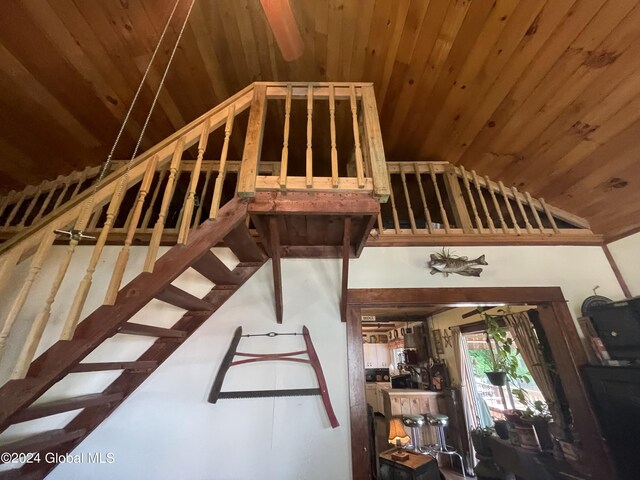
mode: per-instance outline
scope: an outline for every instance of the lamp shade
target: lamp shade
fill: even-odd
[[[404,429],[404,425],[399,418],[394,418],[390,420],[389,431],[389,443],[395,445],[405,445],[409,443],[410,438],[406,433]]]

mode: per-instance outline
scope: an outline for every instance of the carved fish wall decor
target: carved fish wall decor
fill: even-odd
[[[481,268],[474,268],[475,265],[489,265],[485,260],[485,254],[475,259],[470,260],[465,256],[453,256],[450,252],[444,250],[435,254],[431,254],[429,265],[431,268],[431,275],[438,273],[443,273],[447,278],[449,274],[454,273],[465,276],[472,276],[479,277],[483,269]]]

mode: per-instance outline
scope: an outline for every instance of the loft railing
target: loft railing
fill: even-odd
[[[86,300],[100,295],[106,305],[114,305],[129,265],[129,256],[134,240],[141,229],[147,234],[143,272],[153,271],[161,243],[185,244],[192,229],[205,220],[215,221],[220,207],[236,195],[249,196],[260,190],[356,191],[375,196],[384,201],[389,189],[373,90],[370,84],[297,84],[255,83],[238,93],[130,162],[114,162],[118,167],[95,188],[86,184],[92,170],[75,182],[65,182],[67,190],[75,185],[73,194],[68,197],[52,187],[38,208],[37,218],[31,216],[40,200],[35,191],[28,206],[23,210],[26,194],[13,204],[5,225],[20,230],[0,246],[0,354],[4,366],[11,360],[12,368],[11,379],[25,376],[52,315],[54,303],[66,305],[59,297],[71,293],[69,306],[62,314],[60,340],[72,340],[77,324],[87,313]],[[266,121],[267,102],[280,99],[285,101],[284,131],[279,166],[262,162],[264,133],[270,122]],[[302,178],[291,174],[297,166],[288,156],[289,131],[293,131],[293,107],[302,98],[306,103],[306,137],[305,174]],[[336,101],[348,101],[353,135],[353,152],[338,143],[336,123]],[[247,108],[249,112],[246,135],[238,140],[243,152],[241,162],[228,159],[235,122]],[[26,323],[26,334],[19,338],[19,349],[12,359],[5,358],[6,345],[15,323],[22,318]],[[77,258],[77,246],[85,241],[93,246],[83,275],[68,275],[72,261],[83,261]],[[121,245],[116,262],[111,267],[101,260],[107,242]],[[329,124],[328,136],[314,134],[314,121],[325,118]],[[55,263],[54,274],[44,278],[40,273],[48,259]],[[328,166],[321,158],[318,147],[324,143],[330,149]],[[67,243],[64,253],[51,254],[55,241]],[[212,135],[218,135],[220,149],[214,152],[208,144]],[[59,200],[47,214],[48,205],[55,194]],[[99,270],[102,281],[99,290],[93,280]],[[205,160],[205,151],[218,158],[214,161]],[[35,282],[44,293],[34,294]],[[86,241],[80,233],[97,237]],[[69,236],[57,234],[56,230],[69,231]],[[331,172],[328,178],[321,173],[327,170]],[[22,313],[27,304],[31,313]]]
[[[586,220],[546,203],[544,199],[533,198],[529,192],[521,192],[515,187],[507,187],[501,182],[494,182],[487,177],[446,162],[387,162],[390,187],[390,201],[382,206],[374,234],[375,244],[422,244],[455,240],[460,243],[469,242],[489,242],[493,241],[521,243],[531,242],[546,243],[597,243],[598,239],[591,231],[589,224]]]

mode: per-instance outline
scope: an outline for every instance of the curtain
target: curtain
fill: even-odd
[[[460,379],[460,390],[467,429],[468,433],[479,426],[486,427],[493,426],[493,422],[487,410],[482,408],[481,399],[478,393],[474,377],[466,338],[462,335],[459,327],[451,327],[454,353]],[[470,467],[474,465],[475,450],[474,450],[470,435],[468,435],[468,448],[469,456],[466,463]]]
[[[535,330],[527,312],[521,312],[513,314],[505,315],[504,320],[529,371],[533,379],[540,390],[545,400],[548,405],[554,421],[559,422],[562,416],[553,380],[550,375],[548,369],[544,366],[545,362]]]

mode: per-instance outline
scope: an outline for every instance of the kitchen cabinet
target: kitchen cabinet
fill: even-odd
[[[390,358],[390,354],[386,344],[363,344],[364,352],[364,358],[365,368],[389,368]]]
[[[391,389],[391,382],[377,382],[375,383],[366,383],[365,398],[367,403],[372,406],[374,413],[383,413],[384,409],[384,400],[382,391]]]

